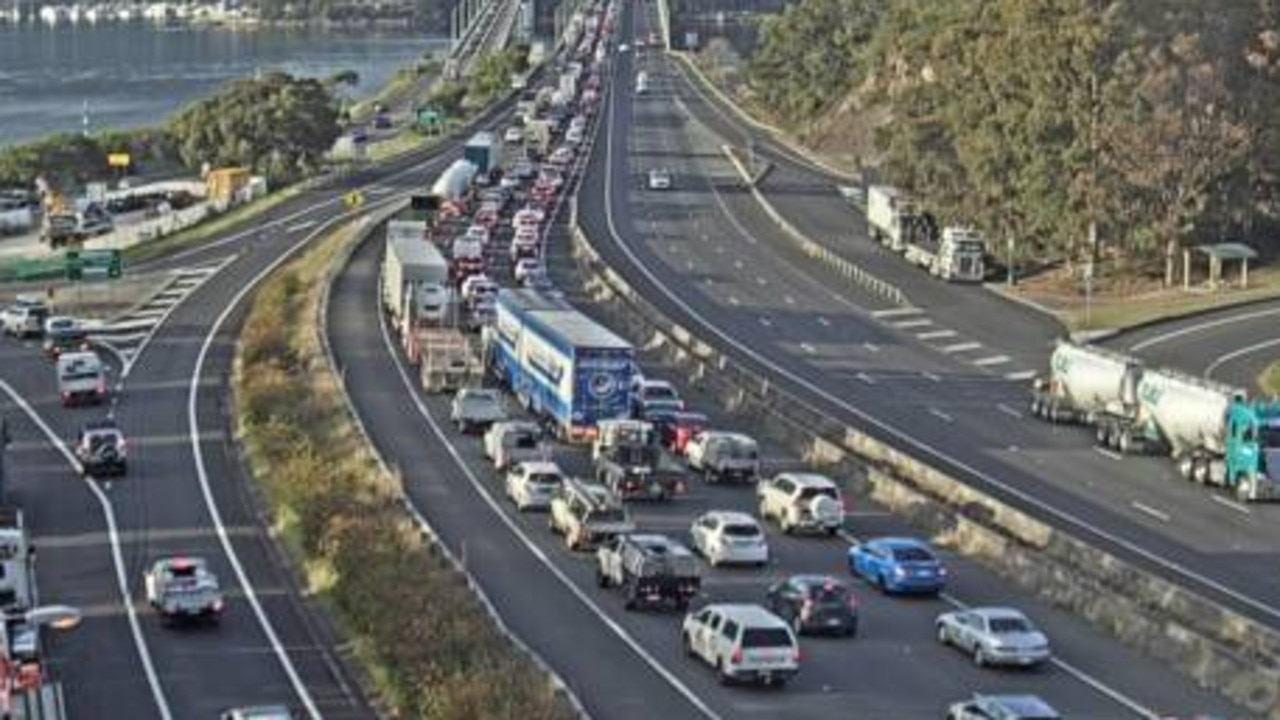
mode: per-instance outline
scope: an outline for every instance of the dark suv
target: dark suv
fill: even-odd
[[[796,633],[829,633],[850,636],[856,635],[858,627],[858,608],[856,600],[849,587],[832,576],[818,575],[794,575],[772,586],[768,592],[767,607],[778,616],[789,622]]]
[[[123,433],[112,419],[104,419],[85,423],[81,428],[75,448],[75,454],[81,465],[85,474],[100,477],[125,475],[127,470],[126,440]]]

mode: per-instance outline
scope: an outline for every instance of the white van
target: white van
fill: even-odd
[[[759,605],[726,603],[708,605],[687,615],[682,625],[682,642],[687,655],[700,658],[716,670],[722,682],[751,681],[765,685],[783,685],[799,671],[800,651],[798,643],[788,623]]]
[[[64,353],[58,357],[56,368],[58,387],[63,407],[67,407],[80,404],[100,404],[106,400],[107,394],[105,367],[96,353],[90,351]]]

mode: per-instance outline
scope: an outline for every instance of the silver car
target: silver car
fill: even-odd
[[[946,613],[939,616],[936,621],[937,638],[940,643],[953,646],[970,654],[978,667],[990,665],[1036,666],[1050,658],[1050,647],[1047,637],[1036,628],[1026,616],[1019,611],[1011,608],[986,607]]]

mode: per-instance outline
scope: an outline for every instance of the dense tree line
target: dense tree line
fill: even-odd
[[[1181,0],[951,0],[931,4],[914,0],[803,0],[761,26],[761,44],[748,69],[751,90],[784,121],[798,126],[820,117],[855,88],[868,103],[888,108],[890,120],[878,129],[877,144],[883,152],[883,172],[891,182],[910,188],[945,220],[981,226],[999,249],[1011,240],[1019,256],[1077,261],[1107,259],[1163,274],[1179,246],[1243,238],[1265,250],[1280,202],[1280,33],[1280,4],[1274,0],[1192,3]]]
[[[190,105],[169,121],[168,128],[185,164],[197,168],[206,163],[214,167],[231,166],[251,167],[264,174],[274,183],[292,181],[316,170],[340,133],[338,108],[324,82],[313,79],[297,78],[281,73],[270,73],[259,78],[237,81],[217,95]]]
[[[265,20],[276,21],[355,23],[371,21],[398,21],[407,22],[440,35],[448,34],[449,26],[449,16],[455,4],[454,0],[388,0],[376,3],[356,2],[349,0],[258,0],[256,4],[259,13]]]

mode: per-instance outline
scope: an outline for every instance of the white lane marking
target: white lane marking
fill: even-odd
[[[943,329],[939,330],[935,330],[916,334],[917,339],[922,340],[929,340],[955,337],[959,334],[956,331],[947,329]]]
[[[820,316],[816,318],[816,319],[819,324],[825,327],[831,326],[831,322],[825,317]]]
[[[1026,371],[1020,371],[1008,373],[1004,375],[1004,379],[1012,381],[1023,381],[1032,379],[1037,375],[1037,371],[1030,370]]]
[[[807,354],[816,354],[817,350],[812,344],[808,343],[800,343],[799,347]]]
[[[1124,456],[1110,449],[1096,445],[1092,447],[1094,452],[1115,461],[1122,461]]]
[[[995,355],[973,361],[974,365],[985,367],[1002,364],[1006,364],[1011,361],[1011,357],[1004,355]]]
[[[772,327],[773,324],[771,319],[763,316],[758,319],[760,324],[765,327]]]
[[[941,377],[931,372],[926,371],[921,373],[922,377],[931,381],[935,383],[941,383]]]
[[[1089,522],[1083,518],[1050,504],[1032,493],[1005,482],[921,440],[915,436],[883,421],[766,357],[752,347],[738,340],[700,314],[666,285],[654,271],[642,262],[618,231],[612,204],[612,132],[615,104],[610,102],[606,138],[605,217],[611,238],[628,260],[654,288],[667,297],[679,310],[722,342],[772,372],[867,424],[880,430],[904,445],[939,460],[1058,520],[1086,531],[1095,536],[1178,575],[1196,582],[1274,619],[1280,619],[1280,609],[1248,596],[1224,584]]]
[[[933,324],[932,320],[924,318],[919,319],[905,320],[891,323],[891,326],[898,329],[907,329],[919,327],[929,326]]]
[[[1056,655],[1051,655],[1048,662],[1068,673],[1078,681],[1086,685],[1105,697],[1145,720],[1162,720],[1160,715],[1070,663]],[[970,605],[953,594],[943,591],[937,596],[951,607],[960,610],[968,610]],[[862,540],[856,535],[843,528],[839,532],[839,536],[851,545],[861,544]]]
[[[876,383],[875,379],[871,376],[864,372],[859,372],[854,376],[859,380],[866,384],[871,385],[875,385]]]
[[[900,307],[871,311],[871,316],[878,319],[921,314],[925,311],[917,307]]]
[[[1205,378],[1211,378],[1213,374],[1221,365],[1244,356],[1279,345],[1280,345],[1280,338],[1273,338],[1223,354],[1214,359],[1206,368],[1203,374]]]
[[[1014,418],[1019,419],[1023,417],[1022,413],[1016,409],[1011,407],[1004,403],[998,403],[997,408],[999,411]]]
[[[1135,509],[1162,522],[1167,523],[1170,521],[1170,517],[1167,513],[1137,501],[1131,501],[1131,506]]]
[[[949,354],[964,352],[977,349],[982,347],[981,343],[970,341],[943,346],[940,350],[944,353]]]
[[[952,423],[954,420],[952,416],[935,407],[930,407],[929,410],[930,414],[947,423]]]
[[[112,503],[92,477],[85,475],[81,479],[98,501],[106,522],[117,586],[126,615],[134,645],[138,653],[152,696],[162,720],[174,720],[166,695],[161,685],[135,609],[129,588],[119,532]],[[0,387],[41,431],[58,451],[79,474],[82,467],[64,442],[27,402],[6,382],[0,379]]]
[[[1214,493],[1210,494],[1211,500],[1230,509],[1245,515],[1252,515],[1251,511],[1247,506],[1230,499]]]
[[[419,396],[414,383],[406,370],[384,323],[379,318],[378,322],[386,351],[390,354],[407,393],[419,413],[460,471],[465,476],[475,492],[524,547],[575,597],[646,664],[704,716],[710,720],[720,720],[720,716],[626,630],[565,574],[519,525],[510,518],[488,488],[475,474]],[[381,279],[376,286],[376,299],[381,297]]]
[[[739,306],[740,302],[736,296],[728,296],[728,303],[733,306]]]
[[[861,344],[864,348],[870,352],[879,352],[880,348],[879,346],[873,343],[869,342],[865,342]]]
[[[797,303],[794,297],[790,295],[784,295],[784,302],[789,305],[793,305]]]
[[[307,244],[329,228],[350,218],[402,199],[403,194],[380,200],[358,209],[347,211],[325,221],[276,258],[240,288],[218,316],[203,340],[190,378],[187,406],[190,442],[197,476],[205,504],[224,552],[227,557],[262,630],[296,693],[312,720],[322,720],[323,716],[301,678],[261,604],[256,591],[239,559],[213,494],[204,459],[197,411],[201,377],[207,355],[221,327],[244,298],[267,276],[290,259]]]
[[[207,271],[202,277],[201,283],[187,293],[176,303],[167,307],[163,313],[148,330],[131,354],[127,356],[121,355],[124,361],[121,374],[120,385],[122,386],[129,376],[134,366],[151,342],[154,336],[165,323],[171,315],[198,287],[228,266],[239,256],[232,255]]]
[[[1188,335],[1228,325],[1280,314],[1280,307],[1266,310],[1250,312],[1200,323],[1165,333],[1137,343],[1129,347],[1130,352],[1137,352],[1168,341]]]

